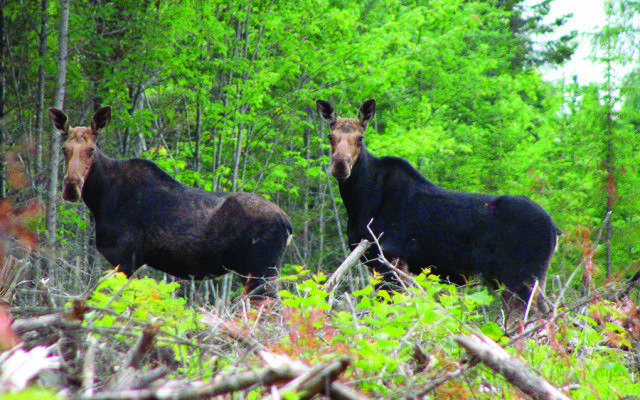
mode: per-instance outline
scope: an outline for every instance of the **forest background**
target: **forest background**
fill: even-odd
[[[586,265],[584,283],[597,284],[610,277],[630,277],[640,268],[639,185],[640,74],[636,40],[638,3],[626,0],[605,2],[608,24],[593,36],[598,51],[594,61],[605,64],[604,84],[545,82],[538,69],[560,65],[572,56],[576,33],[541,43],[538,35],[555,31],[567,18],[545,23],[551,0],[526,8],[521,1],[471,1],[455,0],[401,1],[303,0],[294,2],[262,0],[240,2],[147,0],[3,1],[0,16],[0,160],[0,199],[9,199],[12,209],[37,214],[34,200],[44,204],[46,218],[33,220],[41,233],[32,275],[66,282],[70,272],[86,283],[98,278],[107,265],[93,248],[91,222],[84,204],[63,203],[58,193],[61,172],[59,143],[47,117],[47,107],[63,108],[74,126],[87,125],[98,106],[111,105],[115,114],[100,140],[101,149],[112,158],[144,157],[153,160],[183,183],[210,190],[258,192],[276,202],[292,217],[295,237],[284,262],[317,271],[333,271],[349,251],[344,234],[346,219],[335,181],[329,178],[327,132],[315,112],[315,98],[333,101],[340,116],[354,116],[362,100],[377,98],[377,114],[364,139],[374,154],[404,157],[433,182],[449,189],[488,193],[524,194],[543,206],[564,233],[550,268],[551,276],[566,277],[581,261]],[[618,80],[613,71],[622,64],[632,72]]]

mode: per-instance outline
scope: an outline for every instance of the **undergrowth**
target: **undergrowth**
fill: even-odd
[[[534,321],[539,327],[527,335],[517,335],[529,326],[521,325],[520,331],[508,337],[496,322],[487,317],[486,310],[497,307],[491,294],[484,287],[466,293],[454,286],[440,283],[433,275],[421,274],[406,292],[392,294],[375,290],[376,280],[357,292],[342,294],[335,299],[323,290],[324,275],[308,277],[280,292],[281,303],[220,316],[242,334],[257,341],[270,351],[312,364],[332,360],[345,355],[351,359],[351,365],[341,379],[372,398],[396,398],[420,396],[461,399],[526,398],[501,376],[481,364],[468,368],[468,357],[453,340],[455,335],[483,332],[557,387],[562,388],[572,399],[591,399],[632,398],[640,392],[639,378],[640,320],[637,305],[627,300],[614,301],[596,298],[580,307],[557,309],[554,317]],[[96,313],[85,322],[97,327],[142,326],[154,321],[173,336],[160,340],[173,349],[181,364],[174,374],[191,379],[201,379],[214,374],[258,367],[260,359],[229,337],[217,332],[208,332],[203,336],[202,318],[214,311],[189,307],[185,300],[174,295],[178,284],[158,282],[149,278],[127,280],[121,273],[103,279],[88,301]],[[461,370],[460,375],[431,388],[433,380]],[[191,345],[196,337],[211,347],[207,349]],[[265,394],[257,390],[245,396],[252,398]],[[122,339],[133,343],[136,337],[126,336]]]

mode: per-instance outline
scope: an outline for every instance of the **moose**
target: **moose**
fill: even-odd
[[[502,282],[510,292],[527,302],[536,279],[543,290],[551,257],[556,248],[557,236],[561,233],[547,213],[538,205],[525,196],[495,195],[459,192],[442,188],[429,181],[405,160],[397,157],[376,157],[369,152],[363,143],[364,134],[368,123],[375,114],[375,99],[362,102],[357,118],[338,118],[333,106],[328,101],[316,100],[318,116],[330,127],[329,141],[331,148],[331,175],[338,181],[339,189],[347,214],[347,232],[350,245],[354,248],[362,239],[377,240],[383,256],[416,275],[427,267],[443,279],[456,284],[464,284],[467,277],[481,275],[486,282]],[[394,272],[378,258],[378,250],[373,245],[363,258],[368,267],[383,276],[383,288],[391,288],[399,284]],[[539,298],[537,306],[544,308]]]
[[[67,201],[75,202],[81,197],[95,219],[95,240],[97,249],[111,265],[118,266],[128,276],[144,264],[179,278],[200,280],[234,271],[240,275],[246,292],[255,297],[274,296],[275,292],[266,285],[268,279],[276,276],[286,247],[292,234],[292,227],[289,217],[280,207],[257,194],[243,193],[210,192],[189,187],[180,183],[151,161],[138,158],[123,160],[111,159],[101,153],[97,146],[98,132],[109,124],[111,117],[111,106],[99,108],[94,114],[90,127],[70,127],[69,118],[62,110],[49,108],[50,119],[63,140],[62,149],[66,166],[62,196]]]

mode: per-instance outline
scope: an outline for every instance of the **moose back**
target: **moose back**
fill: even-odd
[[[322,100],[316,102],[318,115],[330,126],[331,173],[338,181],[340,192],[348,215],[347,230],[349,243],[354,247],[363,239],[373,240],[369,228],[378,239],[385,258],[392,261],[396,260],[411,272],[417,274],[431,266],[432,272],[454,283],[463,284],[465,277],[481,274],[485,280],[496,280],[505,284],[509,290],[525,300],[529,298],[531,288],[537,279],[543,290],[550,259],[555,249],[559,231],[548,214],[537,204],[524,196],[494,195],[458,192],[441,188],[426,179],[405,160],[395,157],[374,157],[362,143],[367,124],[375,114],[375,100],[371,99],[361,105],[358,118],[338,118],[332,104]],[[391,270],[376,259],[378,250],[373,248],[364,257],[370,267],[380,273],[388,284],[398,284]]]
[[[208,192],[185,186],[160,169],[155,163],[142,159],[116,160],[107,157],[100,152],[96,144],[99,131],[110,123],[111,107],[102,107],[94,113],[90,127],[70,127],[67,115],[61,110],[49,108],[51,121],[64,140],[62,146],[67,172],[63,182],[63,198],[71,202],[82,198],[95,219],[96,231],[96,245],[100,253],[114,266],[118,265],[125,274],[130,275],[143,263],[180,278],[202,279],[235,271],[240,275],[248,293],[274,295],[264,290],[265,280],[276,275],[292,230],[290,219],[277,205],[256,194],[242,193]]]

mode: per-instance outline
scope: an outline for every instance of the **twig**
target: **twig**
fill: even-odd
[[[390,269],[394,274],[399,283],[402,285],[404,290],[407,290],[406,281],[411,282],[413,286],[419,289],[423,292],[425,291],[422,288],[415,280],[413,276],[398,268],[393,264],[385,258],[379,239],[383,234],[377,237],[374,234],[370,226],[373,221],[373,218],[367,226],[367,228],[376,245],[378,249],[379,255],[377,259],[380,262]]]
[[[477,362],[471,362],[448,373],[443,376],[431,379],[428,384],[423,387],[420,391],[417,396],[418,398],[422,398],[435,389],[439,386],[453,379],[457,379],[464,374],[469,370],[477,365]]]
[[[9,303],[13,295],[15,290],[19,283],[25,275],[28,263],[24,260],[20,260],[10,255],[4,259],[4,264],[0,265],[0,300]]]
[[[577,273],[584,265],[584,256],[583,258],[573,271],[562,288],[554,304],[553,309],[553,313],[555,314],[558,306],[564,296],[564,294],[573,279]],[[611,211],[608,211],[599,230],[599,232],[589,252],[589,254],[593,253],[597,247],[604,227],[609,219],[611,215]]]
[[[539,283],[538,279],[535,279],[534,285],[532,289],[528,299],[523,317],[523,321],[525,324],[528,319],[532,304],[534,299],[536,299],[536,293],[539,289]]]
[[[37,288],[41,290],[41,295],[44,301],[48,304],[51,309],[55,309],[57,306],[51,294],[49,286],[49,278],[43,278],[36,282]]]
[[[454,338],[457,343],[464,347],[475,357],[494,371],[504,376],[506,380],[528,395],[537,400],[571,400],[567,396],[563,394],[546,380],[536,374],[520,361],[508,353],[501,347],[489,338],[481,334],[472,334],[470,335],[458,335]]]
[[[130,367],[139,368],[143,358],[153,347],[154,340],[159,330],[159,325],[152,323],[147,325],[134,345],[130,349],[122,366],[123,368]]]

